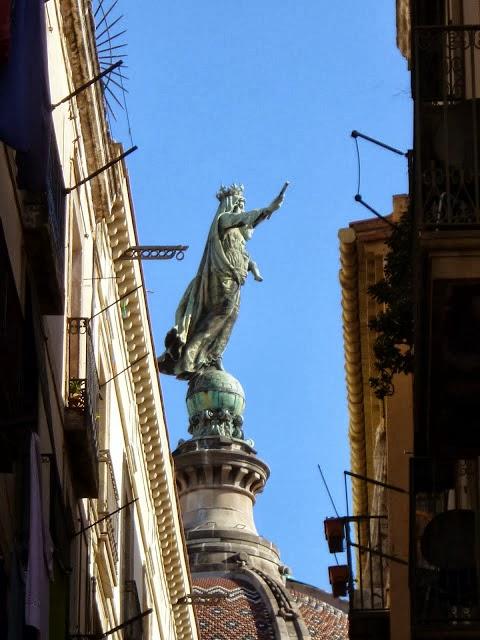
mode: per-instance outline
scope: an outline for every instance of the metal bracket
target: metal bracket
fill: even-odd
[[[104,387],[104,386],[112,381],[119,376],[127,371],[136,364],[150,355],[150,352],[146,352],[144,355],[138,358],[129,365],[119,372],[117,373],[109,379],[104,382],[100,385],[100,389]]]
[[[141,288],[143,288],[143,282],[142,284],[133,289],[128,291],[113,302],[108,305],[99,311],[92,315],[89,321],[101,314],[124,299],[125,298],[132,294]]]
[[[208,604],[215,604],[220,601],[229,597],[225,594],[220,594],[206,593],[202,594],[198,593],[190,593],[178,599],[172,606],[186,605],[205,604],[209,601],[212,601]]]
[[[113,511],[107,514],[101,518],[90,524],[82,528],[78,531],[74,533],[72,537],[75,537],[83,533],[96,525],[109,518],[115,514],[136,502],[140,498],[135,498]]]
[[[130,154],[139,148],[135,145],[114,159],[109,162],[101,168],[97,170],[90,174],[75,185],[71,187],[65,188],[65,195],[70,193],[89,181],[117,163],[122,160]]]
[[[402,156],[408,157],[408,152],[404,152],[396,148],[386,144],[376,139],[363,134],[355,130],[351,131],[351,137],[355,138],[359,137],[368,141],[380,147]]]
[[[183,260],[184,256],[184,253],[189,247],[185,245],[144,245],[140,246],[133,246],[127,249],[117,260],[168,260],[174,257],[178,260]]]
[[[90,80],[86,82],[79,87],[57,103],[51,105],[52,111],[63,103],[67,102],[90,86],[103,78],[103,77],[122,65],[124,60],[120,60],[113,64]]]
[[[376,217],[380,219],[391,227],[396,229],[396,224],[378,212],[370,205],[363,200],[361,195],[358,193],[354,196],[354,200],[362,205],[374,214]]]
[[[88,633],[70,634],[69,637],[71,639],[76,639],[101,640],[132,624],[133,623],[152,613],[153,609],[150,608],[127,620],[113,628],[104,632],[98,633]]]
[[[347,476],[358,479],[383,488],[407,495],[411,494],[409,491],[397,486],[393,485],[373,479],[363,475],[346,470],[344,470],[344,475]]]

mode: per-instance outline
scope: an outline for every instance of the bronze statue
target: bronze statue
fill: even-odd
[[[196,276],[188,286],[177,309],[174,326],[167,334],[165,341],[166,350],[158,360],[159,370],[163,373],[176,376],[182,379],[189,379],[204,369],[211,368],[222,369],[222,356],[238,314],[240,299],[240,288],[245,282],[249,270],[256,281],[263,281],[257,266],[251,259],[245,248],[246,241],[250,239],[256,226],[268,218],[282,205],[288,182],[286,182],[279,194],[268,207],[244,212],[245,201],[243,186],[234,184],[227,188],[222,186],[216,195],[220,203],[210,229],[202,259]]]

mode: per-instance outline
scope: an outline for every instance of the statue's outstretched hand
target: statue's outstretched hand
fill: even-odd
[[[278,195],[271,203],[268,207],[269,214],[268,217],[275,211],[279,209],[282,205],[283,203],[286,190],[289,184],[288,180],[283,186],[279,194]]]

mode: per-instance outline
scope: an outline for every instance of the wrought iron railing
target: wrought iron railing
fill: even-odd
[[[411,572],[413,621],[416,628],[434,627],[459,631],[463,628],[471,632],[477,630],[480,638],[480,616],[478,571],[480,554],[478,492],[478,459],[464,460],[435,460],[414,458],[412,463],[411,536],[411,551],[412,561]]]
[[[56,259],[57,270],[60,284],[63,282],[65,254],[65,227],[66,195],[62,168],[59,155],[54,131],[52,127],[47,163],[46,182],[46,195],[48,218],[48,223]]]
[[[349,515],[344,519],[347,549],[347,559],[349,570],[349,591],[350,611],[360,611],[385,610],[389,609],[390,567],[391,561],[407,565],[407,560],[390,554],[391,544],[389,530],[389,521],[387,511],[387,497],[389,492],[408,495],[405,490],[388,484],[380,480],[376,480],[349,472],[345,472],[345,481],[349,476],[358,485],[363,483],[362,492],[368,495],[369,509],[370,513]]]
[[[414,80],[415,126],[416,204],[422,227],[451,228],[480,226],[480,103],[480,26],[463,26],[433,26],[417,27],[414,32],[413,76]]]
[[[380,516],[365,516],[351,517],[346,526],[347,553],[351,588],[350,593],[350,610],[371,610],[388,608],[387,596],[389,564],[387,557],[385,556],[387,544],[386,527],[387,519],[386,515]],[[355,553],[355,563],[353,557],[352,548]]]
[[[85,421],[93,440],[95,450],[98,450],[97,417],[97,406],[99,395],[99,382],[95,359],[92,337],[88,318],[68,318],[67,323],[68,345],[68,366],[69,364],[67,407],[84,415]]]
[[[119,532],[119,496],[114,473],[110,452],[106,450],[99,451],[100,477],[99,519],[108,515],[103,522],[107,533],[113,560],[116,566],[119,558],[118,546]]]

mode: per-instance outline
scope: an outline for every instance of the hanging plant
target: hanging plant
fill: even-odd
[[[412,217],[410,208],[396,224],[386,243],[389,249],[385,259],[384,278],[369,288],[367,293],[384,308],[369,324],[369,328],[377,332],[373,348],[378,375],[370,378],[369,383],[376,395],[380,399],[393,394],[394,390],[392,380],[394,375],[399,373],[410,374],[413,370],[413,297],[412,274]]]

